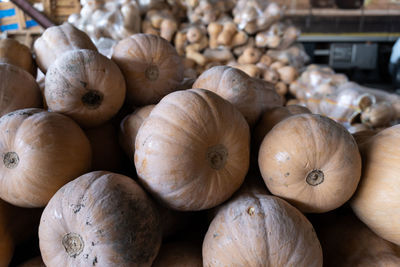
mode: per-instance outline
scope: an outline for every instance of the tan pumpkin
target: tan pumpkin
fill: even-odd
[[[363,175],[356,193],[352,199],[351,205],[358,218],[366,224],[370,229],[383,238],[400,246],[400,231],[398,225],[400,218],[400,213],[398,209],[400,202],[400,129],[400,125],[396,125],[379,132],[360,145],[360,149],[363,161]]]
[[[3,164],[0,164],[0,197],[8,202],[21,207],[40,207],[45,206],[55,192],[62,186],[79,175],[89,170],[91,161],[91,151],[90,144],[84,133],[74,121],[67,117],[57,113],[49,112],[39,109],[23,109],[4,115],[0,120],[0,152]]]
[[[373,127],[379,127],[391,125],[389,124],[396,119],[396,111],[392,104],[388,102],[379,102],[367,107],[366,109],[362,111],[361,115],[361,119],[362,123],[368,126]]]
[[[59,266],[71,267],[80,266],[150,266],[157,255],[161,242],[161,234],[159,218],[156,208],[143,189],[129,177],[111,172],[96,171],[81,176],[62,187],[52,198],[43,213],[39,228],[39,242],[41,254],[44,262],[48,267]]]
[[[17,266],[19,267],[46,267],[46,266],[43,262],[42,258],[40,256],[35,258],[34,258],[28,261],[27,261],[20,265]]]
[[[162,245],[159,253],[152,266],[153,267],[203,267],[202,260],[202,252],[201,243],[199,244],[194,243],[190,242],[175,242],[173,243],[167,243]]]
[[[211,91],[200,89],[192,89],[172,93],[162,99],[154,108],[147,119],[143,123],[138,132],[135,143],[135,164],[138,177],[145,187],[157,198],[171,208],[179,210],[200,210],[214,207],[229,198],[241,186],[249,166],[249,128],[244,118],[234,106]]]
[[[243,114],[250,126],[254,126],[261,115],[267,108],[271,108],[275,106],[282,106],[282,101],[280,96],[276,93],[272,84],[259,79],[252,78],[240,70],[226,66],[216,66],[207,70],[200,75],[193,85],[193,88],[203,88],[212,91],[230,102]]]
[[[367,130],[359,131],[357,132],[352,134],[356,142],[359,147],[365,142],[367,141],[373,136],[379,132],[378,130],[374,130],[371,129]]]
[[[30,49],[26,46],[18,42],[17,40],[9,38],[0,39],[0,63],[7,63],[21,68],[30,73],[36,78],[36,68]]]
[[[36,62],[38,66],[43,73],[46,73],[51,64],[64,53],[68,51],[82,49],[88,49],[96,51],[98,50],[86,33],[76,28],[71,24],[66,22],[61,25],[49,27],[43,33],[34,43],[34,52],[36,55]]]
[[[127,81],[127,101],[133,105],[140,106],[154,104],[160,101],[162,97],[176,90],[183,78],[183,64],[174,47],[167,41],[161,37],[149,34],[136,34],[120,41],[114,48],[112,58],[118,65],[121,69]]]
[[[124,151],[129,157],[132,160],[134,160],[135,144],[135,140],[139,129],[143,122],[149,115],[155,106],[156,105],[150,105],[143,107],[136,110],[131,114],[127,116],[121,121],[119,133],[119,141]]]
[[[33,77],[27,72],[20,68],[10,64],[4,63],[0,63],[0,116],[19,109],[28,108],[36,108],[42,106],[42,98],[40,90],[38,85]]]
[[[203,266],[207,267],[214,266],[258,266],[262,267],[273,266],[322,266],[322,252],[321,247],[312,225],[301,212],[280,198],[256,193],[245,193],[239,195],[222,206],[208,228],[203,244],[202,252],[203,256]]]
[[[276,125],[265,137],[260,148],[258,160],[262,176],[270,192],[285,199],[303,212],[310,212],[321,213],[337,208],[350,199],[357,187],[361,173],[361,159],[356,142],[349,132],[341,125],[326,117],[312,114],[301,114],[287,118]]]
[[[98,126],[104,123],[117,113],[124,103],[126,89],[124,77],[116,64],[109,59],[95,51],[89,50],[75,50],[62,54],[49,68],[45,80],[45,89],[44,93],[47,106],[50,110],[67,115],[72,118],[84,127],[91,127]]]

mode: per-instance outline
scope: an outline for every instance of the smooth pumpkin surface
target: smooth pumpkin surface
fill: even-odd
[[[379,132],[360,145],[360,149],[363,161],[362,177],[356,193],[352,199],[351,205],[358,218],[366,224],[370,229],[383,238],[400,246],[400,231],[398,224],[400,218],[399,204],[400,200],[400,125],[396,125]]]
[[[155,106],[156,105],[149,105],[141,108],[136,109],[132,114],[128,115],[122,120],[120,124],[119,137],[119,141],[124,151],[129,157],[132,160],[134,160],[135,144],[135,140],[139,129],[143,122],[149,115]]]
[[[34,258],[20,265],[17,266],[19,267],[46,267],[46,266],[43,262],[42,258],[40,256],[35,258]]]
[[[211,91],[200,89],[193,89],[171,93],[164,98],[154,108],[147,119],[143,123],[138,132],[135,143],[135,164],[138,177],[148,191],[165,204],[171,208],[179,210],[200,210],[214,207],[229,198],[241,186],[249,166],[249,147],[250,137],[249,128],[244,118],[238,110],[231,104]]]
[[[176,242],[172,243],[167,243],[162,245],[159,253],[152,266],[153,267],[203,267],[202,260],[202,252],[201,243],[199,244],[187,242]]]
[[[49,68],[45,80],[45,89],[44,93],[47,106],[50,110],[67,115],[72,118],[84,127],[94,127],[103,124],[114,116],[122,106],[125,98],[126,87],[124,77],[116,64],[109,59],[95,51],[89,50],[75,50],[62,54]]]
[[[211,223],[203,242],[203,266],[281,266],[322,266],[322,252],[320,244],[312,225],[300,211],[278,197],[255,193],[244,193],[231,200],[222,206]]]
[[[41,71],[46,74],[47,70],[53,62],[57,59],[64,53],[68,51],[82,49],[88,49],[96,51],[98,50],[86,33],[76,28],[71,24],[66,22],[61,25],[55,26],[47,28],[42,34],[34,43],[34,52],[36,55],[36,62]]]
[[[96,171],[81,176],[62,187],[53,197],[43,212],[39,228],[39,239],[40,249],[44,263],[49,267],[58,266],[72,267],[81,266],[150,266],[157,255],[161,242],[161,233],[158,213],[153,203],[140,186],[129,177],[110,172]]]
[[[7,114],[0,118],[0,155],[2,155],[2,164],[0,164],[0,197],[8,202],[21,207],[43,207],[60,187],[76,177],[89,170],[92,156],[89,141],[79,126],[71,119],[63,115],[38,109],[22,109]]]
[[[252,78],[242,71],[228,66],[216,66],[207,70],[200,75],[192,86],[194,88],[203,88],[212,91],[230,102],[243,114],[250,126],[254,126],[261,115],[266,109],[276,106],[282,106],[282,101],[280,96],[276,93],[272,84],[259,79]]]
[[[29,73],[36,77],[36,68],[30,49],[26,46],[20,43],[16,40],[9,38],[0,39],[0,63],[7,63],[23,69]]]
[[[159,36],[148,34],[135,34],[118,42],[114,48],[112,58],[118,65],[121,69],[126,79],[127,85],[127,101],[131,104],[138,106],[142,106],[146,105],[155,104],[160,101],[162,97],[176,90],[183,78],[183,64],[181,59],[172,45],[167,41]]]
[[[350,199],[357,187],[361,173],[361,159],[356,142],[349,132],[341,125],[324,116],[311,114],[301,114],[287,118],[276,125],[265,137],[261,145],[258,158],[259,166],[262,176],[270,192],[285,199],[303,212],[312,212],[321,213],[337,208]]]
[[[40,90],[38,85],[33,77],[27,72],[20,68],[10,64],[4,63],[0,63],[0,116],[19,109],[28,108],[34,108],[42,106],[42,98]]]

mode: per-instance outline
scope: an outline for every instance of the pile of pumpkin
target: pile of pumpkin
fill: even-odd
[[[324,116],[312,114],[306,108],[296,105],[283,107],[281,98],[269,82],[249,76],[240,70],[226,66],[216,66],[204,72],[197,78],[192,87],[182,88],[183,66],[181,59],[170,43],[156,35],[136,34],[122,40],[116,45],[111,60],[101,55],[87,36],[69,24],[64,24],[46,30],[34,45],[36,63],[46,76],[44,89],[40,90],[33,77],[35,67],[29,49],[11,40],[0,41],[1,112],[0,127],[0,149],[3,163],[0,168],[0,266],[8,266],[16,244],[32,236],[38,236],[41,257],[23,266],[197,266],[322,266],[323,261],[326,266],[398,266],[400,235],[397,227],[399,194],[400,126],[394,126],[376,134],[365,132],[354,137],[341,125]],[[352,208],[362,223],[346,207],[349,200]],[[321,215],[343,206],[338,213]],[[127,155],[126,159],[120,153],[120,145]]]

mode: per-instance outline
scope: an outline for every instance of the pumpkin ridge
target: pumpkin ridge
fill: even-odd
[[[219,132],[218,117],[216,113],[215,115],[215,111],[216,109],[214,103],[211,103],[210,99],[200,94],[200,92],[196,91],[189,90],[188,92],[192,92],[193,93],[197,96],[199,100],[206,104],[212,116],[214,126],[214,130],[217,132]],[[203,89],[202,93],[206,94],[205,95],[209,94],[210,91],[205,89]]]

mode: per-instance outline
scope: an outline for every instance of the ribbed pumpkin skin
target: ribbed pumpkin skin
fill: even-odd
[[[155,104],[160,101],[162,97],[176,90],[183,78],[183,64],[175,49],[171,44],[161,37],[149,34],[135,34],[120,41],[114,48],[112,58],[118,65],[121,69],[125,77],[127,84],[127,101],[131,104],[138,106],[142,106],[146,105]]]
[[[38,85],[33,77],[27,72],[22,69],[10,64],[4,63],[0,63],[0,116],[19,109],[28,108],[36,108],[42,106],[42,98],[40,90]]]
[[[24,207],[44,207],[56,191],[66,183],[89,170],[91,161],[91,152],[90,143],[81,128],[71,119],[63,115],[38,109],[23,109],[4,115],[0,120],[0,153],[2,157],[2,164],[0,164],[0,197],[13,205]]]
[[[173,243],[169,243],[161,245],[160,251],[152,266],[153,267],[203,267],[202,260],[201,242],[198,246],[196,243],[184,242],[177,242]]]
[[[322,266],[322,250],[312,225],[303,214],[283,200],[277,197],[254,193],[244,193],[231,200],[219,209],[218,213],[211,223],[204,240],[202,249],[203,257],[203,266],[207,267],[216,266],[255,266],[259,267],[278,266],[299,266],[303,267]]]
[[[383,238],[400,246],[400,231],[398,225],[400,218],[400,214],[398,211],[400,200],[400,125],[395,125],[382,131],[371,137],[360,145],[360,149],[363,161],[363,174],[357,190],[351,202],[351,205],[358,218],[366,224],[370,229]]]
[[[130,178],[116,173],[98,171],[85,174],[67,184],[56,193],[44,210],[39,228],[40,249],[44,263],[49,267],[53,267],[115,266],[150,266],[157,254],[161,243],[161,232],[158,214],[154,205],[140,186]]]
[[[361,175],[361,159],[356,142],[349,132],[341,125],[326,117],[312,114],[302,114],[289,117],[276,125],[265,137],[260,148],[258,160],[261,173],[266,184],[271,193],[283,198],[303,212],[313,212],[320,213],[335,209],[344,204],[352,196],[356,189]]]
[[[216,66],[207,70],[200,75],[192,86],[194,88],[203,88],[212,91],[233,104],[242,114],[246,119],[250,126],[254,126],[261,115],[266,109],[276,106],[282,106],[282,101],[280,96],[274,90],[273,85],[261,80],[252,78],[242,71],[228,66]]]
[[[26,46],[20,43],[16,40],[9,38],[0,39],[0,63],[7,63],[23,69],[29,73],[36,77],[36,67],[34,63],[30,49]],[[3,81],[3,79],[0,80]]]
[[[179,210],[200,210],[214,207],[229,198],[241,186],[249,166],[249,128],[243,116],[228,102],[211,91],[200,89],[192,89],[172,93],[162,99],[153,110],[140,128],[135,143],[135,164],[138,177],[145,187],[155,196],[171,208]]]
[[[55,61],[48,70],[45,81],[45,89],[44,93],[47,105],[50,110],[64,114],[72,118],[84,127],[92,127],[101,125],[107,121],[118,112],[124,102],[126,90],[125,80],[117,65],[109,59],[95,51],[89,50],[73,50],[75,51],[66,52]]]
[[[34,44],[34,52],[36,55],[36,62],[41,71],[46,74],[47,70],[53,62],[57,59],[64,53],[68,51],[82,49],[88,49],[96,51],[98,50],[86,33],[76,28],[72,25],[66,22],[61,25],[50,27],[44,31],[40,38],[37,39]]]

